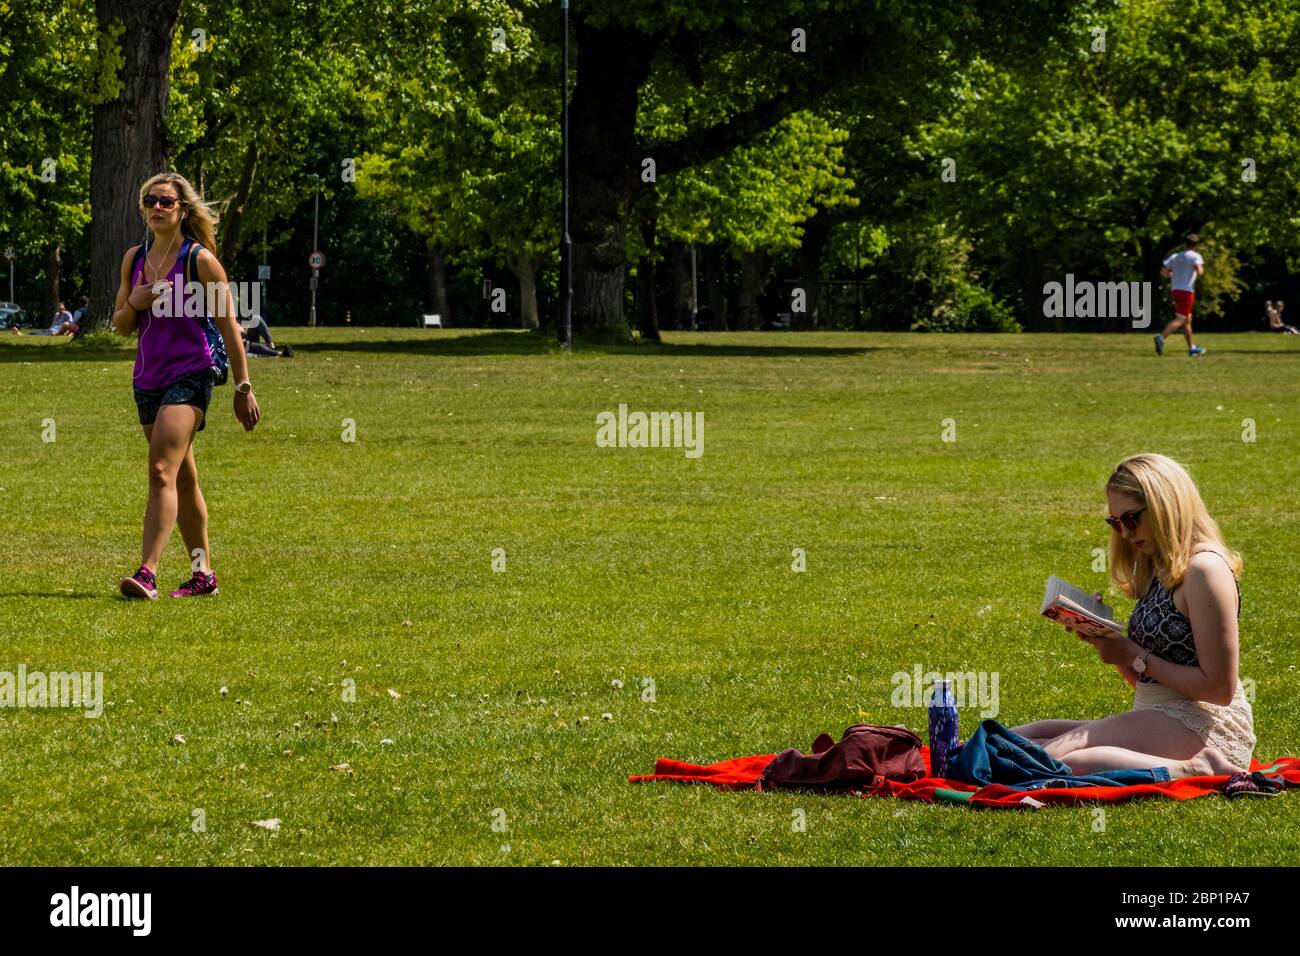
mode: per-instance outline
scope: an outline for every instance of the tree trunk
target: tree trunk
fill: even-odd
[[[800,286],[805,292],[805,312],[801,314],[796,312],[793,317],[793,327],[816,328],[820,327],[821,284],[820,269],[822,256],[829,239],[831,225],[830,218],[825,210],[819,210],[815,216],[804,224],[804,233],[799,253],[800,277]]]
[[[1163,265],[1163,259],[1160,249],[1151,238],[1143,236],[1139,241],[1142,273],[1139,279],[1151,283],[1151,325],[1148,330],[1153,334],[1159,331],[1165,318],[1164,310],[1156,304],[1167,301],[1168,295],[1164,295],[1163,278],[1160,273]],[[1126,327],[1122,326],[1118,331],[1124,331]]]
[[[536,275],[538,264],[538,257],[524,252],[508,255],[507,264],[516,277],[520,288],[520,317],[522,326],[533,331],[539,329],[539,316],[537,298]]]
[[[209,180],[204,158],[213,154],[225,131],[232,124],[232,117],[215,115],[217,111],[213,104],[213,99],[207,73],[200,70],[198,98],[203,104],[203,118],[202,125],[204,132],[198,140],[188,148],[187,153],[194,157],[190,179],[201,195],[208,196]]]
[[[427,279],[428,283],[428,301],[431,307],[431,312],[440,316],[443,326],[449,326],[451,322],[451,313],[447,291],[446,263],[442,253],[441,243],[432,242],[427,245],[428,257]]]
[[[641,234],[645,251],[638,265],[638,326],[641,337],[648,341],[660,342],[661,338],[658,321],[658,314],[656,296],[656,278],[655,247],[657,224],[657,210],[652,202],[647,203],[640,220]]]
[[[575,332],[605,338],[625,339],[631,337],[623,310],[626,260],[625,229],[633,197],[639,185],[643,158],[638,155],[635,134],[639,89],[648,76],[657,41],[638,30],[612,26],[595,28],[579,16],[576,20],[579,74],[570,105],[572,176],[571,236],[573,245],[573,321]]]
[[[738,306],[738,329],[755,329],[760,327],[762,320],[759,300],[766,290],[769,280],[771,264],[769,255],[763,250],[742,253],[742,275],[740,295]]]
[[[168,169],[167,119],[170,53],[181,0],[95,0],[98,29],[106,32],[114,21],[120,21],[127,27],[120,40],[124,62],[120,75],[123,84],[115,99],[94,105],[91,165],[91,224],[90,307],[82,328],[107,324],[113,312],[122,259],[128,247],[141,241],[146,230],[138,210],[138,189],[149,176]]]
[[[669,244],[668,255],[671,272],[671,315],[668,320],[669,327],[681,329],[694,329],[694,321],[691,309],[691,283],[690,250],[688,243],[674,242]]]
[[[720,246],[710,245],[705,248],[704,258],[706,298],[712,320],[711,330],[728,331],[728,301],[725,270],[726,254]]]
[[[1049,258],[1036,251],[1034,255],[1037,261],[1038,274],[1036,278],[1036,283],[1031,301],[1040,303],[1040,310],[1044,295],[1043,290],[1048,282],[1064,282],[1065,270],[1056,253]],[[1058,312],[1052,319],[1052,331],[1057,332],[1067,331],[1066,318]]]
[[[1024,324],[1027,331],[1045,331],[1049,330],[1056,331],[1063,331],[1063,319],[1059,317],[1050,320],[1043,314],[1044,286],[1046,282],[1063,280],[1063,276],[1056,275],[1051,264],[1045,260],[1039,249],[1015,247],[1011,252],[1023,301],[1029,304]]]
[[[646,253],[638,264],[638,316],[638,329],[642,338],[648,341],[662,342],[658,322],[658,311],[655,292],[656,278],[656,269],[652,254]]]
[[[220,248],[219,256],[225,263],[229,272],[240,249],[242,222],[254,179],[259,152],[257,144],[250,144],[246,150],[235,195],[229,204],[222,222],[222,229],[219,240]]]
[[[45,246],[45,279],[42,298],[43,307],[45,311],[44,318],[45,325],[48,326],[57,308],[60,298],[61,260],[61,247],[58,241],[52,241]]]

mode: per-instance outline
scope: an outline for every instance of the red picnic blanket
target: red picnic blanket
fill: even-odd
[[[886,780],[877,788],[845,791],[854,794],[961,803],[974,807],[1023,809],[1049,805],[1074,805],[1090,803],[1116,803],[1145,797],[1164,797],[1176,800],[1187,800],[1219,792],[1228,776],[1188,777],[1157,784],[1068,788],[1047,788],[1031,791],[1015,790],[1004,785],[993,784],[982,787],[955,780],[927,776],[911,783],[899,783]],[[683,783],[706,783],[724,790],[757,790],[762,771],[776,755],[766,754],[734,758],[707,765],[697,765],[664,758],[657,760],[654,774],[629,776],[629,782],[669,781]],[[1252,758],[1249,770],[1284,778],[1290,786],[1300,786],[1300,758],[1282,758],[1266,764]],[[926,766],[930,768],[929,747],[921,746],[921,754]]]

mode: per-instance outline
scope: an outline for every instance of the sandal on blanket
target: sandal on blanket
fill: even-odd
[[[1254,773],[1238,772],[1231,775],[1228,780],[1220,790],[1225,797],[1232,798],[1247,796],[1254,797],[1267,797],[1276,796],[1282,788],[1258,771]]]

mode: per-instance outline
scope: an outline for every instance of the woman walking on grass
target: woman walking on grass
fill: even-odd
[[[1097,720],[1044,720],[1014,728],[1080,775],[1110,770],[1167,767],[1171,778],[1232,774],[1248,769],[1255,742],[1252,710],[1238,676],[1239,667],[1240,557],[1226,546],[1193,481],[1181,466],[1163,455],[1141,454],[1124,459],[1107,481],[1110,575],[1122,592],[1139,599],[1129,620],[1127,638],[1080,638],[1094,645],[1102,662],[1114,666],[1136,692],[1131,711]]]
[[[148,445],[148,502],[144,518],[142,560],[138,571],[121,581],[120,592],[128,598],[156,599],[158,562],[177,524],[192,561],[192,577],[170,595],[176,597],[216,595],[218,582],[210,564],[207,509],[199,483],[193,448],[194,436],[203,429],[214,385],[224,382],[229,365],[235,377],[234,415],[247,432],[253,430],[261,415],[249,381],[247,362],[225,273],[214,253],[216,216],[185,178],[172,172],[152,176],[140,189],[139,210],[152,236],[143,246],[133,246],[123,258],[112,326],[123,336],[138,332],[139,340],[132,384],[140,420]],[[216,317],[186,315],[174,288],[184,289],[187,280],[202,283],[204,303],[216,302]]]

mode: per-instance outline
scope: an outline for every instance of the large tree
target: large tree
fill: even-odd
[[[889,5],[850,0],[797,0],[777,6],[732,0],[627,0],[618,4],[574,2],[578,78],[572,96],[573,206],[571,232],[574,244],[575,324],[586,333],[626,335],[623,300],[627,221],[639,192],[645,187],[643,160],[653,157],[659,175],[710,161],[753,139],[796,111],[814,107],[836,92],[851,89],[864,107],[881,94],[910,88],[921,94],[939,71],[950,71],[984,50],[993,55],[1017,55],[1053,31],[1073,3],[1042,0],[933,0]],[[638,107],[647,84],[673,73],[685,75],[706,104],[672,140],[651,142],[638,125]]]
[[[99,83],[94,107],[90,174],[91,202],[90,319],[93,324],[105,324],[110,320],[119,281],[119,267],[125,250],[140,239],[141,224],[138,212],[138,188],[146,178],[168,168],[169,146],[167,136],[169,77],[172,41],[182,0],[96,0],[97,40]]]

